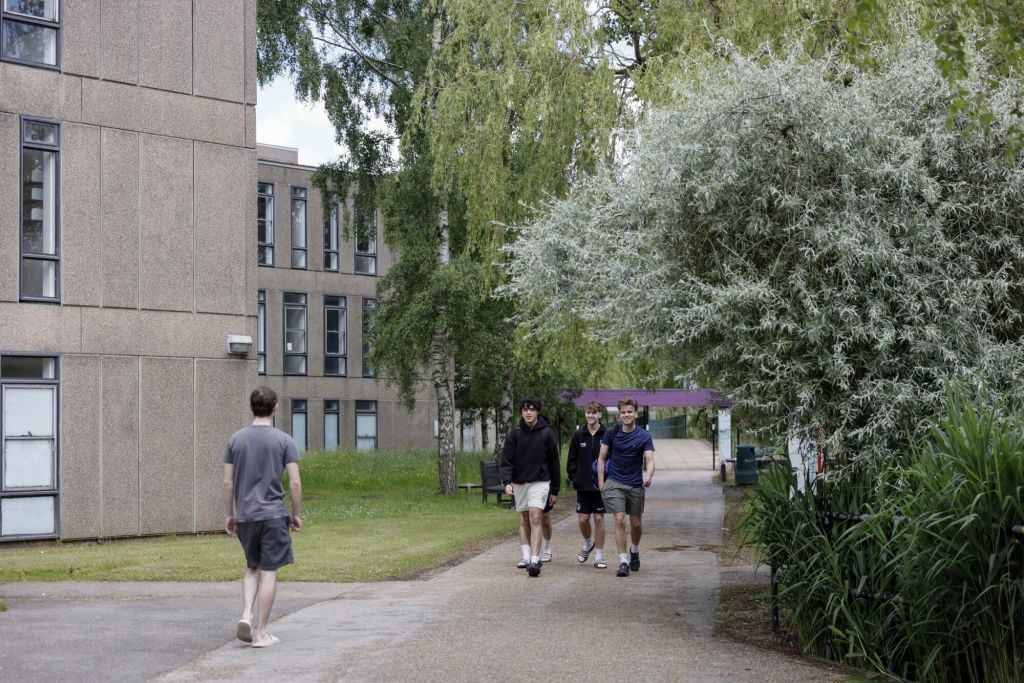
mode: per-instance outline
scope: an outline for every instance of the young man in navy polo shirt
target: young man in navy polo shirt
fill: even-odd
[[[639,544],[642,534],[642,516],[644,508],[645,491],[650,486],[654,471],[654,447],[653,440],[647,431],[636,425],[637,405],[634,398],[623,398],[618,403],[619,415],[621,424],[605,431],[597,464],[598,483],[606,510],[614,515],[616,548],[619,554],[619,566],[616,576],[627,577],[632,569],[634,573],[640,569]],[[625,518],[628,514],[630,522],[631,545],[627,557],[625,537]],[[607,459],[609,463],[607,476],[604,467]]]

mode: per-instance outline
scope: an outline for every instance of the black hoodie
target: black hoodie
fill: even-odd
[[[560,488],[560,479],[559,448],[554,434],[545,418],[539,416],[532,429],[528,428],[522,418],[516,427],[511,430],[505,441],[499,467],[499,471],[503,484],[532,482],[550,480],[549,495],[558,495]]]

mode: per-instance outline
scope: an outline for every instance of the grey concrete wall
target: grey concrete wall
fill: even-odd
[[[67,0],[61,3],[61,69],[54,71],[0,61],[0,201],[15,207],[19,198],[20,116],[44,118],[61,124],[60,303],[19,303],[19,212],[0,211],[0,352],[60,353],[60,504],[62,537],[79,538],[220,529],[221,523],[221,454],[229,434],[246,422],[246,399],[255,381],[255,360],[229,357],[226,340],[230,334],[255,334],[255,100],[255,0]]]

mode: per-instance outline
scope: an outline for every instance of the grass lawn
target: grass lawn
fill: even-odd
[[[370,581],[401,577],[438,565],[485,541],[511,538],[519,523],[514,511],[481,503],[479,493],[438,496],[436,454],[431,451],[380,451],[372,453],[307,453],[299,464],[303,482],[303,530],[293,535],[296,563],[279,571],[282,581]],[[17,544],[0,547],[0,583],[22,581],[96,580],[151,581],[237,581],[244,569],[244,556],[237,540],[218,533],[90,542],[56,542]],[[479,454],[461,454],[458,462],[460,482],[479,482]]]

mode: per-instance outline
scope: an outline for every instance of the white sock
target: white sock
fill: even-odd
[[[530,545],[524,543],[521,547],[522,556],[524,560],[528,560],[530,557],[530,549],[531,551]]]
[[[628,555],[624,553],[620,553],[619,555],[619,559],[620,563],[628,563]]]
[[[595,560],[602,560],[604,556],[603,554],[603,550],[601,549],[597,549],[595,555]]]
[[[583,548],[584,551],[588,551],[594,548],[594,543],[591,539],[587,538]]]
[[[630,548],[630,552],[637,553],[639,549],[637,545],[635,544],[631,544]]]
[[[540,562],[540,560],[539,556],[531,556],[530,561],[535,564]]]
[[[550,545],[551,543],[550,539],[544,539],[542,545],[542,550],[546,552],[551,550],[550,549]]]

